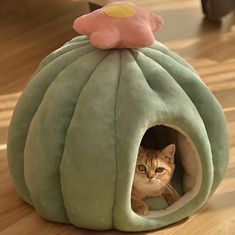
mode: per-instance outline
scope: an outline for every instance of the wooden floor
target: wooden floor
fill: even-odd
[[[2,0],[0,4],[0,235],[15,235],[41,234],[45,235],[76,234],[80,235],[95,234],[109,235],[122,233],[117,231],[99,232],[78,229],[72,226],[49,222],[40,218],[31,207],[24,203],[16,193],[11,181],[7,166],[6,155],[6,142],[9,123],[15,104],[28,80],[42,58],[77,34],[70,28],[75,17],[88,11],[87,3],[69,0],[54,0],[48,1],[24,0],[20,1],[14,0]],[[206,234],[223,234],[231,235],[235,234],[235,19],[231,16],[226,17],[221,23],[213,24],[204,19],[200,7],[200,2],[196,0],[139,0],[139,4],[148,9],[156,10],[165,20],[165,27],[155,36],[162,42],[185,58],[197,69],[203,80],[209,87],[220,102],[226,115],[231,137],[231,156],[228,170],[225,178],[214,195],[209,200],[198,212],[187,220],[159,231],[145,232],[138,234],[193,234],[197,235]]]

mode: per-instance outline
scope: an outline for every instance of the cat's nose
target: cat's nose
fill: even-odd
[[[153,179],[155,177],[153,176],[148,176],[149,179]]]
[[[147,178],[151,179],[150,180],[154,178],[154,174],[149,173],[148,175],[147,173]]]

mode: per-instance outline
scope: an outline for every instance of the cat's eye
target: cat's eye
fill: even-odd
[[[140,165],[137,166],[139,171],[145,171],[146,169],[145,165],[140,164]]]
[[[161,173],[165,170],[164,169],[163,167],[157,167],[155,171],[155,172],[160,173]]]

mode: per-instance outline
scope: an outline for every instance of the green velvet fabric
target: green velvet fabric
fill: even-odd
[[[93,47],[86,36],[80,36],[73,39],[44,59],[28,84],[17,104],[10,124],[8,139],[8,158],[9,168],[18,193],[27,202],[32,205],[41,216],[52,221],[71,223],[79,227],[92,229],[105,230],[114,228],[125,231],[141,231],[159,228],[180,220],[192,214],[202,206],[214,191],[223,178],[228,162],[229,141],[225,118],[221,108],[214,96],[203,83],[194,69],[181,58],[158,42],[147,48],[139,49],[101,50]],[[134,213],[131,208],[130,199],[136,161],[139,146],[146,129],[159,124],[174,126],[186,133],[193,143],[199,154],[202,167],[202,181],[199,192],[192,200],[184,204],[177,210],[167,215],[154,218],[145,218]],[[164,203],[159,201],[162,208]]]

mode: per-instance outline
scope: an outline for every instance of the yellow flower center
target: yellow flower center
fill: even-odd
[[[111,6],[104,9],[104,11],[107,15],[111,17],[125,19],[125,18],[129,18],[136,14],[136,9],[127,5],[118,5],[114,6]]]

